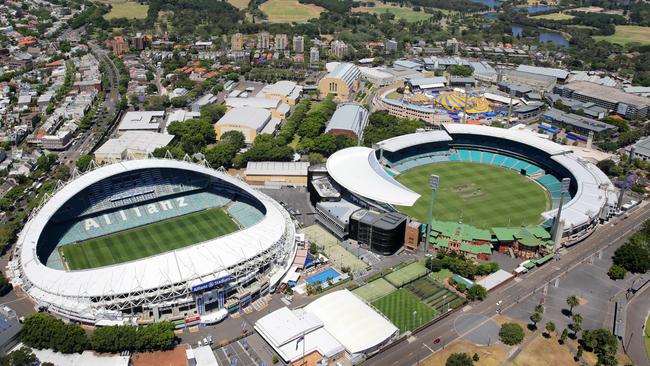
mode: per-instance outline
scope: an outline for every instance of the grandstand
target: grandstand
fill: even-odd
[[[215,308],[226,308],[233,311],[272,290],[289,268],[295,254],[294,226],[288,213],[275,201],[234,178],[201,165],[165,159],[145,159],[125,161],[91,170],[59,188],[49,200],[36,210],[19,236],[14,257],[9,266],[13,284],[20,286],[40,306],[71,320],[92,324],[106,320],[119,321],[127,315],[144,322],[181,319],[186,316],[196,316]]]

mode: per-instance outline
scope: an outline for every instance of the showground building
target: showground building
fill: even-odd
[[[13,258],[9,265],[13,284],[21,287],[39,307],[68,319],[88,324],[104,325],[127,323],[146,323],[161,320],[196,322],[212,311],[223,309],[233,312],[273,290],[289,268],[295,254],[295,228],[288,213],[275,201],[237,179],[203,165],[164,159],[127,160],[91,170],[63,185],[40,207],[34,211],[19,236]]]
[[[526,258],[546,255],[561,245],[570,245],[584,239],[601,223],[609,219],[617,210],[617,190],[605,174],[594,165],[578,157],[567,147],[539,137],[533,132],[465,124],[443,124],[440,130],[425,131],[396,137],[377,143],[373,148],[353,147],[335,153],[327,160],[327,173],[339,188],[342,199],[364,208],[382,212],[400,212],[419,222],[427,223],[431,193],[428,176],[435,174],[440,175],[440,186],[436,192],[433,217],[434,225],[428,243],[437,249],[460,252],[474,257],[487,258],[492,250],[507,251],[509,245],[516,255]],[[464,230],[465,235],[457,235],[458,228],[468,225],[481,230]],[[562,181],[565,177],[571,180],[567,190],[562,197]],[[562,208],[559,221],[557,217],[561,200]]]

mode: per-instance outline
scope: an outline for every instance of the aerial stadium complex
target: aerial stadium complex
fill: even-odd
[[[295,254],[295,228],[288,213],[276,202],[237,179],[205,166],[182,161],[162,159],[141,159],[107,165],[91,170],[62,186],[32,215],[19,236],[10,270],[14,284],[19,285],[42,308],[71,320],[96,325],[190,319],[195,320],[213,310],[224,309],[233,312],[272,290],[288,270]]]
[[[561,244],[568,245],[578,242],[590,234],[598,224],[610,218],[617,210],[618,192],[606,175],[593,164],[583,160],[566,147],[540,137],[531,131],[454,123],[448,123],[435,130],[418,132],[393,138],[377,143],[373,148],[353,147],[336,152],[327,160],[327,174],[339,191],[340,199],[361,209],[405,214],[412,221],[427,222],[431,191],[428,180],[432,173],[440,176],[440,184],[436,192],[433,214],[433,232],[428,242],[449,249],[450,242],[475,254],[479,258],[489,258],[490,250],[500,250],[500,244],[519,240],[519,247],[543,245],[544,250],[522,251],[522,258],[551,253]],[[560,220],[554,225],[561,199],[561,181],[566,178],[570,179],[570,185],[564,194]],[[327,202],[330,216],[337,212],[334,208],[338,203]],[[401,243],[395,241],[393,251],[398,250]],[[552,241],[553,227],[557,230]]]

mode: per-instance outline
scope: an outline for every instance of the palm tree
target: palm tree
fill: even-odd
[[[579,300],[577,296],[573,295],[570,295],[566,300],[567,305],[570,307],[570,313],[572,313],[572,309],[577,306],[579,305]]]
[[[554,332],[556,328],[555,324],[552,322],[547,322],[545,326],[545,328],[547,332],[548,337],[550,337],[552,332]]]
[[[579,314],[574,314],[572,317],[572,329],[574,333],[574,334],[576,338],[581,329],[581,325],[583,320],[582,316]]]
[[[544,309],[543,305],[539,304],[535,306],[534,311],[538,313],[542,314],[544,313]]]
[[[538,312],[534,312],[530,317],[530,319],[533,323],[534,328],[537,328],[536,324],[542,320],[542,315]]]

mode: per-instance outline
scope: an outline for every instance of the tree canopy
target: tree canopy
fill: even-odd
[[[514,323],[504,323],[501,327],[499,334],[501,341],[505,344],[512,346],[519,344],[523,340],[524,336],[524,331],[522,327],[518,324]]]
[[[471,357],[467,354],[465,353],[452,353],[447,359],[445,363],[445,366],[471,366],[473,365],[473,361]]]

